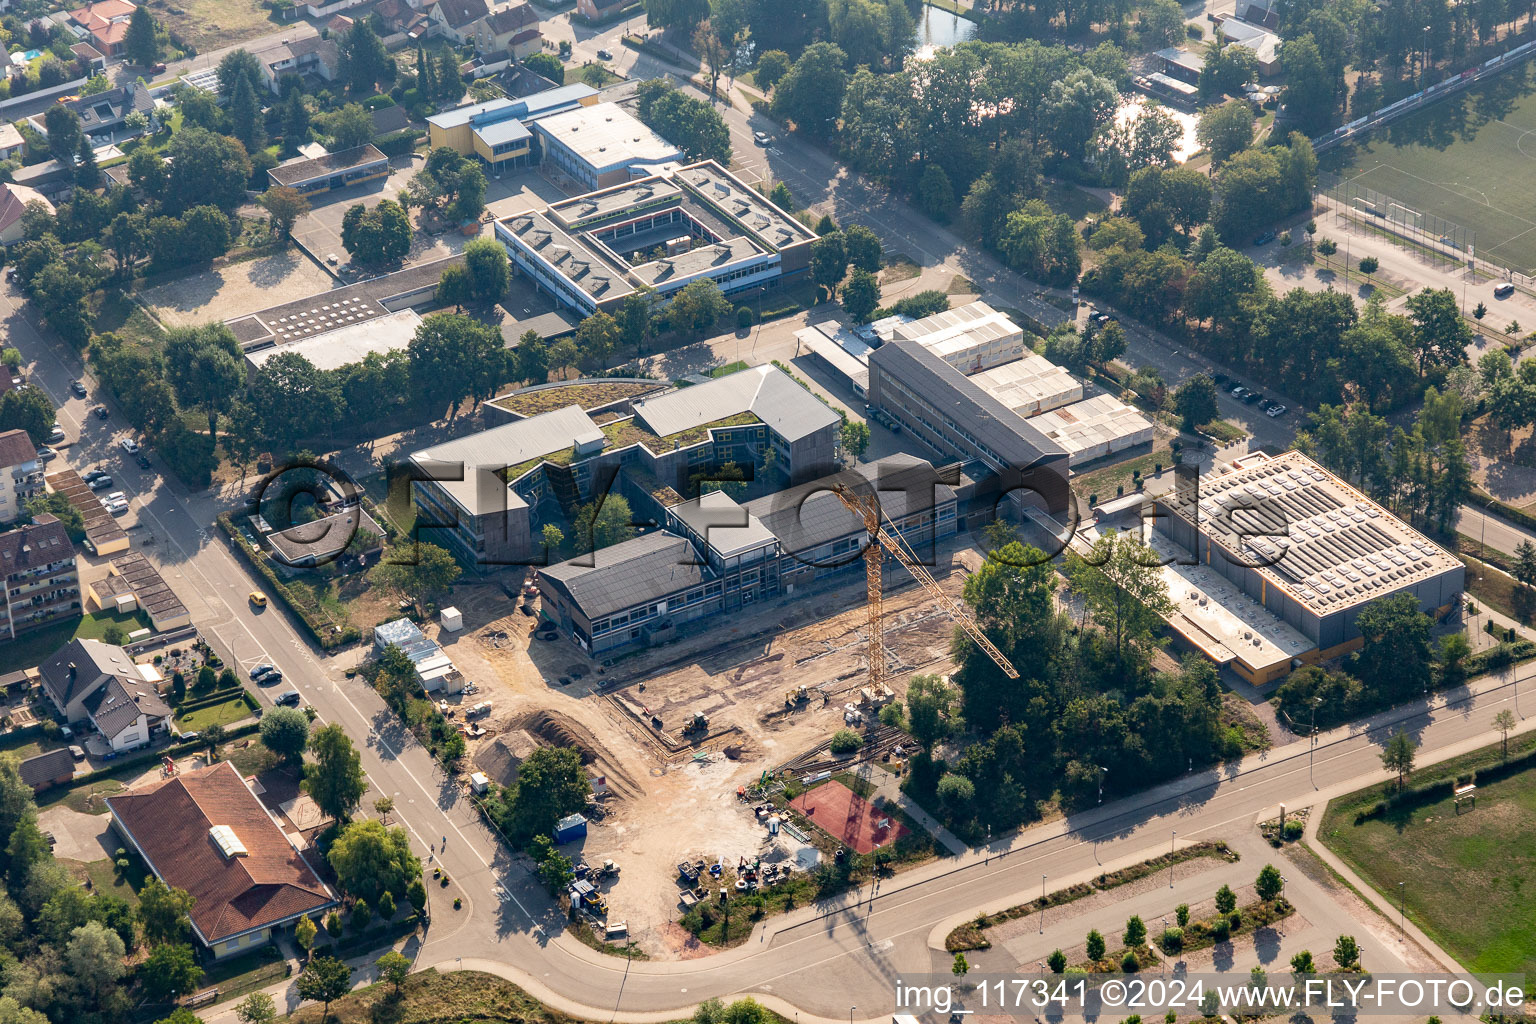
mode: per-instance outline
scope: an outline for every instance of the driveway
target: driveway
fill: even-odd
[[[55,857],[88,863],[112,856],[122,843],[110,829],[110,816],[80,813],[60,803],[39,813],[38,826],[55,837],[54,852]]]

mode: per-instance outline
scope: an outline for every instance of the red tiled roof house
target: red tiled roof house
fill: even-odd
[[[165,884],[185,890],[196,899],[189,916],[195,934],[216,958],[239,954],[263,944],[307,914],[315,920],[338,901],[234,767],[226,760],[106,799],[113,827]]]

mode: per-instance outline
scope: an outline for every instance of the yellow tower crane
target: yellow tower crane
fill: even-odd
[[[919,583],[1002,670],[1011,679],[1019,679],[1019,673],[1006,656],[990,641],[964,608],[945,594],[925,567],[906,551],[902,539],[883,528],[878,498],[874,494],[860,495],[847,485],[839,484],[833,489],[845,506],[861,517],[872,540],[864,552],[868,595],[869,675],[871,691],[878,694],[886,679],[885,658],[882,630],[882,557],[886,551],[908,570]]]

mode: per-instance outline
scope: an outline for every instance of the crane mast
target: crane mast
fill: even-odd
[[[938,601],[945,611],[1010,679],[1019,679],[1019,673],[1006,656],[991,642],[965,609],[946,594],[925,567],[907,552],[900,537],[886,530],[881,521],[882,512],[876,495],[859,495],[846,485],[839,484],[833,489],[843,504],[863,520],[871,541],[864,553],[868,599],[869,650],[868,655],[870,687],[877,693],[886,680],[885,650],[883,645],[882,570],[883,554],[887,552],[908,570],[929,595]]]

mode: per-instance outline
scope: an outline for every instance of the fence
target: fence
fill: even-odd
[[[1515,65],[1536,51],[1536,39],[1487,60],[1477,67],[1469,69],[1344,125],[1325,135],[1313,139],[1314,148],[1318,153],[1470,86]]]
[[[1398,202],[1388,195],[1320,170],[1314,204],[1334,210],[1352,230],[1384,236],[1440,269],[1462,268],[1489,279],[1506,280],[1525,290],[1536,289],[1536,278],[1476,255],[1476,233],[1454,222]]]

